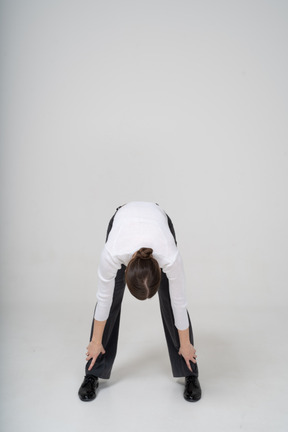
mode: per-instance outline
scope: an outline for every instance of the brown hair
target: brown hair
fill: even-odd
[[[152,255],[154,249],[143,247],[136,252],[133,257],[128,264],[125,274],[126,283],[130,291],[133,296],[140,300],[144,300],[148,298],[152,298],[158,290],[160,284],[161,278],[161,270],[157,261]]]

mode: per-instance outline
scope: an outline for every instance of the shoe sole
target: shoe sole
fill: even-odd
[[[94,400],[95,400],[96,396],[95,394],[95,397],[88,399],[83,399],[78,395],[80,400],[84,402],[90,402]]]

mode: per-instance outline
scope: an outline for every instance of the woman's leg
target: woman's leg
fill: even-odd
[[[105,325],[102,341],[103,346],[106,352],[104,355],[100,353],[91,371],[88,371],[92,358],[86,365],[86,375],[92,375],[100,378],[109,379],[117,350],[121,308],[122,301],[125,287],[125,270],[126,268],[123,264],[117,273],[115,280],[115,284],[112,303],[107,321]],[[122,206],[119,206],[110,220],[108,226],[106,236],[106,243],[113,225],[115,215]],[[94,317],[93,318],[90,339],[92,339],[94,326]]]
[[[162,320],[171,363],[172,371],[174,377],[184,377],[192,375],[193,376],[198,377],[198,365],[191,362],[192,374],[190,370],[189,370],[183,357],[178,354],[180,345],[178,330],[174,323],[174,316],[171,303],[169,288],[169,282],[166,274],[162,272],[162,276],[160,286],[158,291]],[[177,246],[176,233],[172,221],[166,213],[167,218],[167,222],[171,233],[174,237],[175,243]],[[192,345],[194,344],[192,327],[188,311],[187,312],[189,323],[189,329],[190,341]]]
[[[162,319],[167,344],[169,353],[173,376],[176,377],[180,377],[193,376],[198,377],[198,368],[197,364],[190,362],[192,370],[192,372],[189,370],[183,357],[178,354],[180,346],[179,336],[178,331],[174,323],[174,316],[171,304],[169,289],[169,282],[166,274],[162,272],[162,277],[160,287],[158,292]],[[191,323],[190,318],[188,313],[190,341],[193,346],[193,335]]]
[[[92,369],[88,371],[92,358],[86,365],[86,375],[91,375],[99,377],[107,380],[110,376],[113,364],[116,356],[120,321],[121,307],[125,286],[125,271],[126,267],[123,264],[121,268],[117,273],[115,280],[115,285],[112,303],[108,319],[107,320],[104,331],[102,341],[103,346],[106,352],[104,355],[100,353]],[[94,324],[94,318],[93,318],[90,341],[92,337]]]

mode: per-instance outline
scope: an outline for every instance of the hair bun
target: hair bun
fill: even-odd
[[[136,258],[139,258],[145,260],[152,258],[153,249],[149,248],[148,248],[142,247],[144,248],[139,249],[136,254]]]

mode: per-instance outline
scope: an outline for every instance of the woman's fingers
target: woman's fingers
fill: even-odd
[[[106,353],[106,352],[102,345],[99,347],[96,346],[98,345],[92,344],[91,341],[87,348],[86,356],[86,360],[87,362],[91,360],[91,364],[89,366],[88,370],[90,371],[93,367],[99,355],[102,354],[102,355]]]
[[[180,349],[178,353],[183,357],[189,370],[192,372],[191,364],[190,362],[194,363],[195,364],[197,363],[196,358],[197,358],[196,351],[192,345],[190,346],[194,349],[190,350],[190,349],[188,350],[180,348]]]
[[[90,371],[93,367],[96,361],[96,358],[98,357],[92,357],[92,361],[88,369]]]
[[[186,364],[189,370],[192,372],[192,369],[189,361],[186,361]]]

